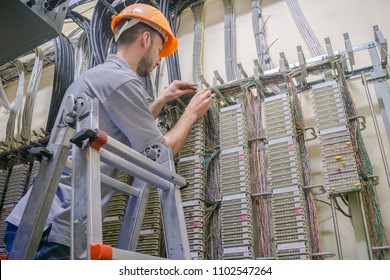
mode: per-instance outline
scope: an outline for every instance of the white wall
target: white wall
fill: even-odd
[[[390,1],[386,0],[298,0],[303,12],[317,37],[325,49],[324,38],[329,36],[334,50],[344,50],[343,33],[348,32],[354,46],[374,40],[373,26],[378,24],[386,39],[390,37]],[[311,54],[293,20],[284,0],[263,0],[263,15],[265,19],[270,17],[265,28],[266,39],[269,45],[274,42],[269,51],[275,67],[278,67],[279,53],[284,52],[289,63],[297,62],[296,46],[302,45],[306,58],[310,58]],[[390,242],[390,190],[387,183],[375,132],[364,89],[359,79],[348,82],[360,114],[367,117],[367,129],[362,132],[375,174],[380,176],[380,184],[377,188],[382,215],[387,237]],[[212,81],[213,71],[217,70],[226,81],[224,61],[224,6],[222,0],[207,0],[205,14],[204,55],[203,67],[206,80]],[[235,0],[237,61],[242,64],[248,75],[253,75],[253,60],[257,58],[252,28],[251,7],[251,0]],[[191,9],[183,12],[178,33],[180,60],[183,80],[192,81],[192,59],[194,19]],[[53,71],[52,67],[45,70],[45,77],[41,85],[34,114],[33,128],[45,127],[50,99]],[[323,251],[337,253],[330,207],[318,202],[320,225],[322,231]],[[338,215],[344,259],[358,259],[352,225],[348,219],[338,213]],[[323,184],[323,174],[319,154],[318,141],[313,141],[308,143],[309,149],[310,161],[313,173],[313,184]],[[314,126],[313,115],[309,92],[304,92],[301,96],[305,119],[307,126]],[[390,160],[389,142],[386,138],[378,104],[373,87],[369,86],[374,100],[376,112],[386,151],[386,157]],[[356,54],[357,63],[356,67],[367,66],[371,64],[367,54]],[[0,139],[4,139],[7,116],[0,112]],[[6,91],[11,101],[15,92],[15,83],[9,86]],[[167,75],[164,71],[162,86],[166,85]],[[319,198],[328,202],[326,195]]]

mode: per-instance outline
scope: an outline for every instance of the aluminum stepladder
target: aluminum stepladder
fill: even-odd
[[[171,150],[159,144],[145,150],[148,157],[141,154],[102,132],[98,129],[99,117],[99,103],[97,99],[92,100],[84,94],[76,96],[70,95],[62,105],[48,144],[46,148],[36,151],[43,159],[32,189],[14,241],[13,247],[8,259],[34,259],[51,205],[64,168],[72,171],[71,249],[71,259],[157,259],[159,258],[135,252],[151,186],[158,186],[162,217],[167,259],[191,259],[190,250],[179,188],[186,185],[185,179],[175,173],[173,158]],[[102,228],[101,186],[107,187],[128,194],[129,198],[118,242],[117,249],[103,243]],[[135,177],[136,187],[130,186],[108,176],[100,173],[100,161],[104,162],[113,167]],[[72,145],[72,161],[68,159],[69,152]]]

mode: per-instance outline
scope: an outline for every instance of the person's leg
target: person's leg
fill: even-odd
[[[63,260],[70,259],[70,247],[61,244],[50,242],[48,241],[48,237],[50,233],[51,229],[51,224],[43,233],[37,252],[34,259],[41,260],[48,260],[52,259]],[[5,232],[4,239],[5,245],[6,243],[5,253],[11,252],[15,237],[18,227],[10,223],[7,223],[7,227]]]
[[[60,244],[52,242],[49,242],[48,239],[51,229],[51,224],[44,232],[41,239],[36,256],[35,257],[36,260],[69,260],[70,258],[70,248],[67,246]]]
[[[18,227],[12,224],[7,222],[7,225],[6,230],[4,236],[4,242],[6,246],[5,249],[5,253],[7,253],[11,252],[11,251],[15,237]]]

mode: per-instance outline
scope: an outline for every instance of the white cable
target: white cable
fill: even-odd
[[[319,56],[325,53],[317,38],[314,33],[303,14],[301,9],[297,1],[298,0],[285,0],[289,8],[291,14],[297,26],[307,43],[311,51],[314,56]]]
[[[0,106],[2,106],[4,107],[6,111],[10,111],[11,107],[11,104],[9,102],[4,90],[1,79],[0,80]]]
[[[224,0],[225,12],[224,20],[225,24],[224,32],[225,36],[224,43],[225,41],[225,63],[227,80],[229,81],[236,80],[238,75],[237,72],[236,54],[235,41],[235,37],[234,18],[233,5],[231,0]]]
[[[33,69],[31,73],[30,79],[27,90],[22,119],[22,123],[21,138],[24,139],[29,140],[31,135],[31,128],[32,122],[33,108],[35,103],[36,95],[37,94],[41,79],[43,67],[43,52],[39,47],[36,51],[36,56],[34,65]]]
[[[265,24],[263,21],[261,1],[263,0],[252,0],[252,22],[253,30],[255,38],[256,47],[258,58],[260,64],[264,70],[269,70],[273,68],[273,64],[269,55],[268,50],[268,46],[266,42],[264,32],[263,32]]]
[[[88,43],[87,36],[85,32],[82,32],[79,37],[75,49],[75,69],[74,78],[75,80],[79,77],[88,69],[89,61],[89,48]]]
[[[23,99],[24,87],[25,76],[24,71],[24,67],[23,63],[19,60],[18,59],[16,63],[18,68],[19,78],[17,90],[14,101],[13,101],[11,106],[10,113],[6,128],[6,137],[5,141],[9,149],[14,147],[15,140],[14,142],[15,129],[16,119],[17,119],[20,112]],[[20,130],[18,129],[17,128],[16,137],[15,137],[18,142]],[[20,126],[19,122],[18,124],[18,128]]]
[[[193,12],[195,20],[194,33],[193,59],[193,81],[196,83],[200,83],[200,76],[202,73],[201,65],[202,63],[201,58],[202,60],[202,47],[203,49],[202,39],[203,25],[202,18],[204,3],[202,2],[201,4],[194,6],[191,8]]]

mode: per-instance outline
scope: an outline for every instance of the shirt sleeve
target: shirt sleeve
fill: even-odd
[[[119,86],[102,104],[104,109],[111,120],[128,139],[132,148],[142,153],[148,146],[163,142],[164,138],[157,126],[156,121],[153,117],[149,109],[144,95],[144,91],[140,81],[133,79]]]

